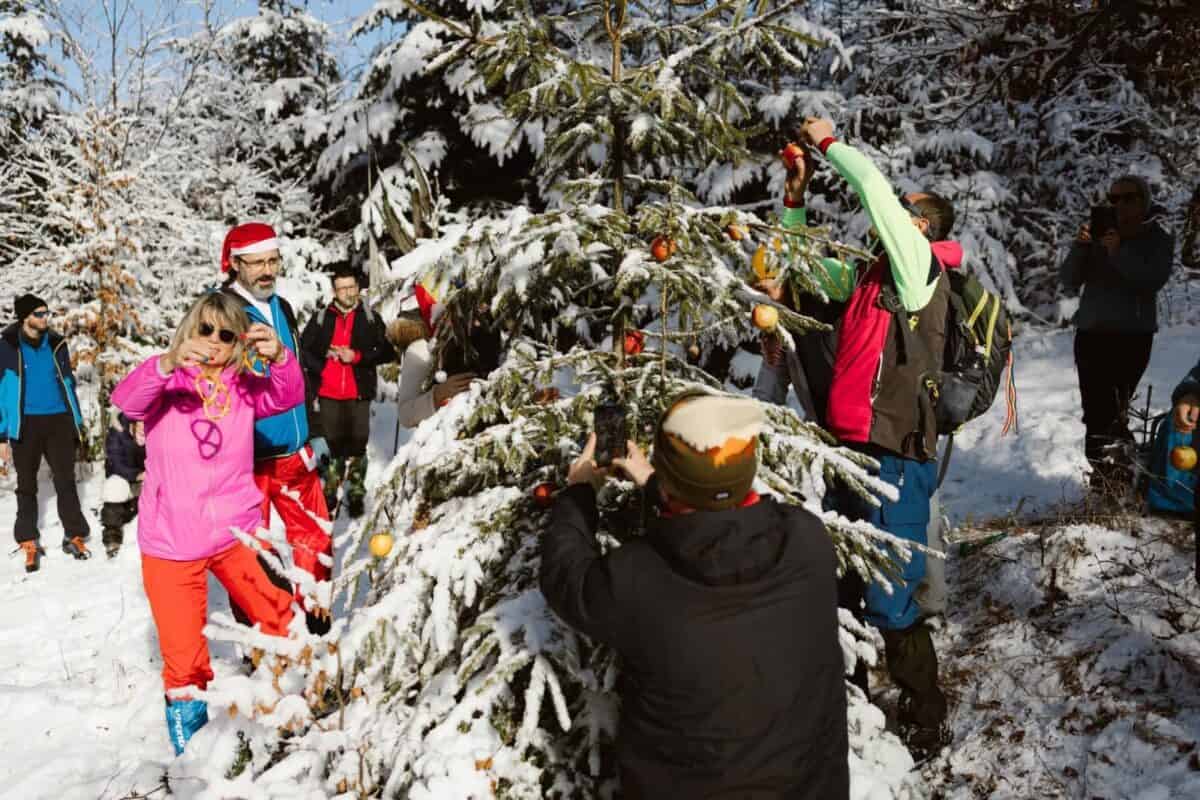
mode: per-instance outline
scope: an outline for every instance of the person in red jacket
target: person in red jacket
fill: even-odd
[[[330,305],[310,318],[301,336],[301,356],[312,385],[316,386],[318,423],[333,456],[325,468],[324,489],[327,506],[336,515],[338,488],[344,486],[344,497],[351,517],[360,517],[364,506],[367,464],[366,451],[370,426],[370,405],[376,394],[377,367],[396,360],[396,353],[387,339],[381,319],[360,300],[361,288],[358,272],[347,266],[338,268],[332,276],[334,298]]]

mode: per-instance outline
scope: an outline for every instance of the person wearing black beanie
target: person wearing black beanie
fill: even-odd
[[[14,309],[18,323],[24,323],[27,318],[36,311],[47,307],[47,303],[32,293],[27,293],[17,298],[14,302]]]
[[[48,304],[34,294],[24,294],[13,302],[17,320],[0,332],[0,466],[11,462],[16,469],[18,507],[13,536],[26,555],[26,572],[37,571],[43,551],[38,525],[37,474],[43,457],[51,466],[60,520],[63,526],[63,551],[79,560],[91,557],[86,545],[90,527],[83,515],[75,482],[75,451],[82,434],[82,420],[68,348],[64,337],[50,330]]]

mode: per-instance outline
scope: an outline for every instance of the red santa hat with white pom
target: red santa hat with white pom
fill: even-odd
[[[279,250],[279,240],[274,230],[270,225],[259,222],[248,222],[234,227],[228,232],[223,243],[221,261],[221,270],[224,274],[231,269],[233,257]]]

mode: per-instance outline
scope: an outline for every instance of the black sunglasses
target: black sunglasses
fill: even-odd
[[[41,319],[46,317],[50,314],[48,310],[40,310],[38,311],[31,312],[31,316]]]
[[[1107,195],[1110,204],[1115,205],[1126,203],[1133,203],[1141,201],[1140,194],[1136,192],[1114,192]]]
[[[221,342],[227,344],[231,344],[237,339],[237,334],[232,330],[221,328],[218,333]],[[210,337],[217,329],[211,324],[207,322],[202,322],[199,326],[198,331],[201,337]]]

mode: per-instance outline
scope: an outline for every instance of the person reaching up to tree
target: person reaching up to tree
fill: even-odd
[[[403,315],[389,326],[389,338],[397,351],[403,353],[398,400],[399,422],[407,427],[415,427],[459,394],[467,390],[474,378],[483,376],[497,365],[499,360],[499,337],[487,324],[488,316],[486,307],[476,308],[476,313],[468,323],[455,330],[455,335],[463,337],[464,341],[454,341],[444,348],[440,368],[435,368],[435,356],[430,334],[438,325],[442,307],[423,285],[417,284],[414,293],[420,316]],[[440,329],[449,332],[454,326],[445,323]],[[426,390],[432,376],[434,385]]]
[[[255,481],[263,496],[263,517],[269,521],[272,507],[281,516],[295,564],[321,582],[330,579],[332,562],[332,537],[328,531],[329,513],[317,468],[330,454],[317,420],[310,420],[312,392],[293,406],[255,422]],[[225,237],[220,268],[228,275],[223,291],[241,302],[252,322],[267,325],[275,331],[285,348],[298,356],[300,339],[295,315],[290,304],[275,292],[276,280],[283,264],[275,231],[267,224],[252,222],[233,227]],[[328,610],[320,607],[306,608],[309,630],[314,633],[327,633],[331,623]],[[244,614],[235,605],[234,614],[244,621]],[[287,581],[276,575],[281,586]],[[297,587],[297,599],[304,603]]]
[[[304,400],[304,381],[298,361],[269,326],[250,322],[238,299],[216,291],[205,295],[192,306],[179,326],[169,351],[138,366],[113,390],[112,401],[128,418],[145,423],[147,479],[139,501],[138,537],[144,586],[156,626],[163,661],[167,730],[176,754],[207,720],[207,704],[188,693],[204,689],[213,676],[203,630],[207,617],[207,572],[212,572],[229,593],[230,598],[265,634],[285,636],[292,617],[291,592],[273,584],[253,549],[235,538],[234,529],[252,534],[263,525],[263,495],[254,481],[254,428],[256,420],[271,418]],[[261,377],[247,367],[247,354],[269,367]]]
[[[849,796],[847,709],[843,657],[838,640],[834,547],[820,520],[800,507],[781,504],[753,492],[763,411],[756,400],[687,391],[672,402],[658,422],[651,462],[630,441],[626,458],[613,460],[659,509],[646,534],[602,555],[594,535],[598,526],[597,491],[608,475],[594,462],[595,433],[569,470],[568,487],[557,496],[541,549],[540,586],[548,604],[569,626],[619,652],[623,670],[617,752],[622,797],[632,800],[674,797],[728,798],[753,796],[843,800]]]
[[[37,475],[43,457],[50,464],[59,515],[63,530],[62,549],[77,560],[91,557],[85,541],[89,538],[89,527],[81,508],[75,480],[75,452],[82,435],[82,418],[66,339],[49,329],[48,304],[31,293],[15,299],[16,321],[0,332],[0,464],[13,462],[17,476],[17,513],[14,525],[14,537],[25,554],[25,572],[37,571],[43,554],[38,523]]]
[[[801,128],[800,139],[823,154],[857,194],[872,223],[880,253],[874,262],[854,265],[826,258],[816,278],[834,305],[836,341],[821,349],[800,349],[796,356],[810,386],[817,386],[818,421],[847,446],[869,454],[879,462],[878,477],[897,488],[898,499],[879,498],[878,506],[850,491],[838,491],[832,501],[840,512],[853,519],[862,519],[905,540],[926,545],[931,499],[936,489],[936,423],[926,377],[941,369],[949,285],[942,269],[956,267],[962,262],[962,246],[947,239],[954,222],[954,207],[945,199],[928,191],[898,196],[879,169],[856,149],[835,139],[831,121],[809,118]],[[926,573],[926,555],[915,551],[902,567],[901,582],[865,587],[865,619],[883,632],[889,672],[901,691],[899,716],[904,740],[918,758],[934,753],[948,740],[946,700],[937,682],[937,658],[929,631],[921,618],[915,594]],[[803,199],[807,180],[805,158],[788,167],[783,227],[796,229],[808,223]],[[764,348],[767,370],[782,362],[777,341]],[[774,299],[787,299],[781,284],[763,286]],[[844,592],[843,601],[856,606],[859,602],[852,591]]]

